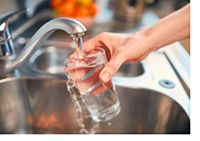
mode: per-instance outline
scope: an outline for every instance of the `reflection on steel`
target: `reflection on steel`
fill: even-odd
[[[69,93],[66,88],[65,80],[24,78],[25,79],[10,79],[0,82],[1,95],[0,96],[0,133],[79,133],[79,127],[76,120],[76,112]],[[126,88],[122,87],[117,87],[122,110],[119,115],[113,119],[107,122],[102,122],[96,130],[96,133],[166,133],[190,133],[190,120],[182,107],[169,97],[157,92],[150,90]],[[13,89],[6,89],[11,88]]]

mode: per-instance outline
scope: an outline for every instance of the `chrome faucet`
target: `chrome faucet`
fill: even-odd
[[[7,50],[6,51],[8,52],[1,53],[0,58],[0,77],[2,77],[7,74],[20,67],[28,61],[32,54],[37,48],[41,47],[42,43],[55,31],[58,30],[62,30],[72,37],[79,37],[83,36],[86,31],[86,30],[85,26],[76,20],[68,18],[56,18],[52,20],[43,25],[33,36],[28,42],[19,54],[14,54],[14,49],[11,38],[6,39],[6,36],[0,37],[1,51]],[[0,20],[0,28],[4,28],[3,27],[8,29],[7,19],[10,17],[8,15],[8,18],[4,18],[4,20]],[[13,15],[20,12],[16,11],[18,12],[10,13]],[[8,44],[8,40],[10,40],[11,44],[7,45]],[[7,31],[3,31],[6,33],[7,35]],[[1,29],[0,32],[2,32]]]
[[[12,39],[8,26],[8,20],[12,17],[21,13],[25,11],[27,9],[22,9],[15,12],[12,12],[4,14],[5,15],[0,16],[0,48],[1,46],[0,51],[0,57],[4,56],[8,56],[13,54],[14,52],[14,48]]]

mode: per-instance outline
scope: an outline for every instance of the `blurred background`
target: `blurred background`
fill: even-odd
[[[31,54],[31,58],[20,67],[16,69],[14,74],[4,74],[7,76],[0,79],[0,133],[76,133],[79,129],[76,120],[76,113],[65,84],[66,79],[63,62],[71,52],[67,47],[74,47],[71,36],[66,36],[65,32],[56,30],[47,41],[43,41],[41,47]],[[189,55],[182,50],[182,46],[176,44],[172,48],[172,52],[153,53],[145,62],[138,62],[134,64],[125,64],[121,67],[116,75],[120,79],[116,79],[120,87],[117,87],[122,108],[121,114],[111,124],[106,123],[101,126],[100,133],[186,133],[190,133],[190,120],[187,114],[190,108],[189,102],[183,100],[185,98],[185,91],[190,97],[189,80]],[[2,22],[0,29],[8,22],[8,27],[6,31],[10,31],[12,38],[5,38],[13,41],[14,55],[18,55],[33,36],[39,28],[52,19],[58,17],[65,17],[77,19],[87,27],[87,31],[83,38],[86,40],[102,32],[132,33],[154,24],[164,17],[189,3],[189,0],[0,0],[0,22]],[[7,14],[23,8],[29,9],[24,12],[10,18],[6,21],[1,19]],[[190,53],[190,39],[186,39],[180,42],[186,50]],[[5,69],[6,59],[3,55],[2,63],[0,67]],[[135,87],[142,85],[141,89],[132,89]],[[3,50],[3,38],[0,38]],[[179,79],[184,88],[180,87]],[[135,86],[132,88],[126,88],[131,86]],[[158,94],[157,90],[162,90]],[[124,86],[125,83],[126,87],[121,87],[120,85]],[[182,102],[177,103],[178,99]],[[127,81],[131,79],[134,81]],[[186,108],[183,109],[182,105]]]
[[[104,31],[115,31],[119,30],[123,32],[124,30],[135,28],[133,27],[140,23],[141,18],[146,10],[150,10],[154,12],[159,18],[161,18],[182,7],[191,1],[189,0],[104,0],[106,1],[98,0],[33,0],[0,0],[1,4],[0,5],[0,15],[5,14],[3,13],[14,11],[25,7],[29,9],[27,12],[19,17],[15,17],[11,22],[10,26],[11,30],[15,30],[26,21],[31,18],[42,13],[44,11],[48,11],[52,17],[59,17],[61,16],[75,18],[81,21],[92,32],[91,37],[98,33]],[[190,54],[190,38],[185,40],[181,41],[182,44]],[[37,26],[41,26],[40,24]]]

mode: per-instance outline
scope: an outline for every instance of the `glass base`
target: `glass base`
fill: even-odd
[[[119,102],[116,103],[116,104],[109,108],[101,111],[102,112],[97,111],[99,112],[92,112],[91,115],[92,119],[97,122],[99,122],[108,121],[112,119],[118,115],[120,113],[121,109]]]

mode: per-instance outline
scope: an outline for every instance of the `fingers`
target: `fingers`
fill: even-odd
[[[94,69],[90,69],[82,68],[74,69],[70,71],[70,76],[75,82],[76,80],[76,86],[83,95],[85,94],[96,95],[103,93],[105,91],[112,86],[112,82],[110,81],[107,83],[103,84],[99,82],[99,75],[104,66],[103,65],[99,67]]]
[[[86,41],[83,45],[83,49],[86,51],[90,51],[97,47],[101,47],[103,48],[105,47],[109,49],[111,48],[110,45],[110,36],[108,36],[108,33],[103,33],[99,34],[95,37]]]
[[[107,90],[108,88],[112,87],[112,82],[110,81],[107,83],[102,85],[102,84],[91,92],[90,94],[92,95],[96,95],[101,94]]]
[[[91,40],[87,40],[83,45],[83,49],[86,51],[90,51],[94,49],[96,47],[94,39],[89,39]]]
[[[110,61],[106,64],[104,68],[101,72],[99,76],[101,81],[104,83],[106,83],[110,81],[113,76],[117,71],[122,64],[123,62],[124,64],[125,58],[121,52],[121,54],[117,54],[117,55],[112,57]]]

